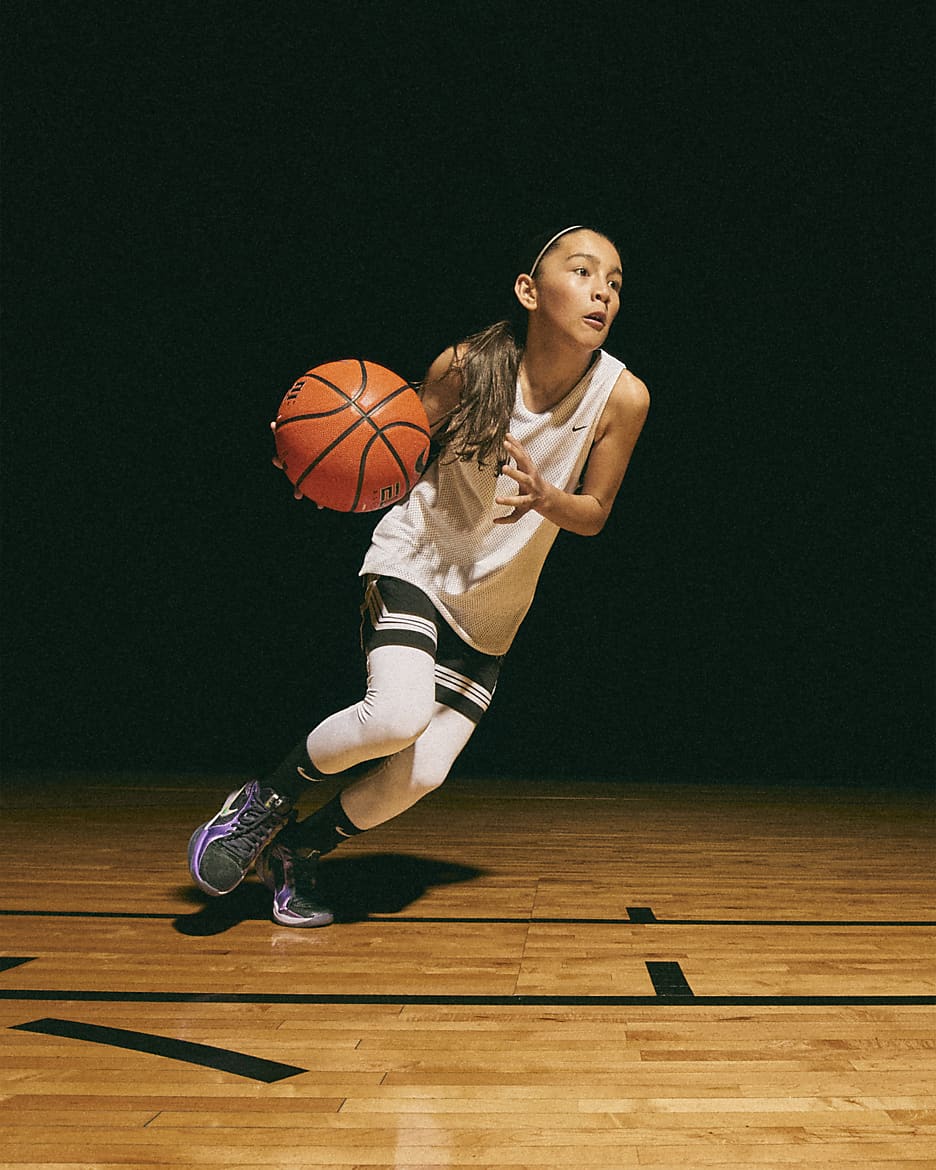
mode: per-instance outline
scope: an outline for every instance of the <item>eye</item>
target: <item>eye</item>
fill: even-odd
[[[619,292],[621,287],[621,283],[618,279],[614,279],[609,282],[609,286],[616,291]]]
[[[575,273],[580,275],[587,276],[588,274],[588,269],[583,266],[579,266],[574,269]]]

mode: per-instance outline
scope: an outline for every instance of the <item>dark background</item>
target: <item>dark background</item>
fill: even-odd
[[[8,3],[3,10],[7,114],[4,119],[3,746],[6,767],[248,772],[278,759],[321,709],[357,698],[357,569],[375,518],[339,516],[293,502],[286,478],[272,468],[268,422],[297,373],[334,357],[367,356],[415,380],[444,345],[501,315],[518,238],[582,218],[604,222],[626,260],[624,305],[608,346],[650,385],[653,409],[609,526],[597,540],[560,536],[486,722],[458,766],[464,774],[694,780],[927,783],[932,766],[932,247],[929,5],[897,2],[516,4],[322,3]]]

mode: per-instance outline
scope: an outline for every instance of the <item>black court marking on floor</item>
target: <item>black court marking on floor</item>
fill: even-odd
[[[658,996],[665,997],[693,997],[694,993],[684,975],[678,962],[646,961],[646,965],[651,981]]]
[[[35,960],[35,956],[26,957],[0,956],[0,972],[12,969]]]
[[[697,1007],[858,1006],[936,1006],[936,995],[812,995],[808,996],[682,995],[514,995],[271,993],[140,992],[54,989],[0,989],[0,1000],[31,1001],[133,1003],[252,1004],[446,1006],[532,1006],[555,1007],[653,1006],[680,1005]]]
[[[658,918],[649,907],[634,907],[627,910],[628,917],[435,916],[372,914],[361,920],[387,924],[422,924],[535,925],[544,924],[567,925],[606,925],[623,926],[634,925],[755,927],[936,928],[936,920],[823,920],[801,919],[708,919]],[[9,910],[0,909],[0,917],[30,917],[153,920],[176,921],[191,916],[183,912],[151,912],[26,910],[21,909]]]
[[[626,910],[629,922],[644,924],[654,923],[658,921],[652,909],[648,907],[627,907]]]
[[[800,919],[667,919],[654,916],[641,917],[631,914],[627,917],[498,917],[391,915],[384,916],[373,913],[367,920],[383,924],[402,923],[506,924],[527,925],[554,924],[558,925],[669,926],[779,927],[904,928],[936,928],[936,920],[822,920]]]
[[[269,1084],[309,1071],[303,1068],[264,1059],[217,1047],[125,1029],[84,1023],[56,1018],[44,1018],[24,1024],[12,1025],[12,1029],[90,1042],[147,1053],[183,1062],[202,1066]]]

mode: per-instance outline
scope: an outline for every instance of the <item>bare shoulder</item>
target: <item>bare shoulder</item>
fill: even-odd
[[[646,414],[649,408],[650,398],[649,391],[645,383],[638,377],[625,368],[619,376],[612,391],[611,398],[619,408],[631,412],[638,412]]]
[[[450,346],[437,356],[428,368],[425,379],[425,383],[440,381],[455,372],[456,360],[458,356],[456,346]]]
[[[639,433],[649,411],[650,399],[648,388],[641,379],[625,368],[620,374],[613,388],[603,411],[599,427],[599,436],[611,429],[616,431],[624,428]]]
[[[434,427],[457,406],[460,399],[463,381],[457,360],[458,356],[456,347],[452,346],[443,351],[429,366],[420,391],[420,395],[431,426]]]

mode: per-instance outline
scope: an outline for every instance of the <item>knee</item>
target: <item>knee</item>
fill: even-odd
[[[418,800],[442,786],[446,778],[447,773],[440,774],[436,771],[415,769],[411,779],[411,786],[417,794]]]
[[[403,750],[415,742],[427,728],[432,716],[432,695],[425,699],[411,692],[406,694],[382,695],[368,695],[361,705],[360,717],[369,730],[369,736],[383,745],[384,754],[391,755]]]

